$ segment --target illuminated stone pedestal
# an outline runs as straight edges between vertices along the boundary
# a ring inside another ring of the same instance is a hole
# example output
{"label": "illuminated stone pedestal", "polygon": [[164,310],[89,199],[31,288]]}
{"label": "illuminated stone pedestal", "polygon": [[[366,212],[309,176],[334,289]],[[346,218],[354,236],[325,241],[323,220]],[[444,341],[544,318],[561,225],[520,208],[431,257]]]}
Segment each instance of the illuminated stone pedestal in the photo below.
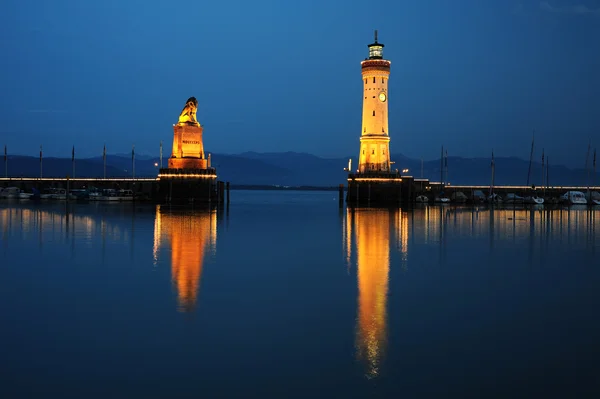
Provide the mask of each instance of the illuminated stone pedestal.
{"label": "illuminated stone pedestal", "polygon": [[158,203],[178,203],[182,204],[199,203],[218,203],[221,199],[218,191],[216,170],[209,165],[209,161],[205,156],[202,138],[203,127],[194,118],[183,122],[180,115],[180,122],[173,126],[174,137],[171,157],[168,161],[168,168],[160,169],[157,197]]}
{"label": "illuminated stone pedestal", "polygon": [[218,189],[216,170],[215,168],[198,169],[182,169],[164,168],[160,170],[157,197],[158,203],[176,203],[180,204],[203,203],[219,203],[223,200]]}
{"label": "illuminated stone pedestal", "polygon": [[383,173],[375,174],[349,174],[348,179],[348,189],[346,197],[347,204],[351,206],[393,206],[411,203],[413,179],[412,177],[402,177],[398,174],[394,173],[387,174]]}
{"label": "illuminated stone pedestal", "polygon": [[204,153],[202,137],[203,126],[191,124],[178,124],[173,126],[174,134],[172,154],[168,162],[169,169],[207,169],[209,165]]}
{"label": "illuminated stone pedestal", "polygon": [[186,158],[172,158],[168,160],[169,169],[188,169],[192,170],[201,169],[208,169],[208,159]]}

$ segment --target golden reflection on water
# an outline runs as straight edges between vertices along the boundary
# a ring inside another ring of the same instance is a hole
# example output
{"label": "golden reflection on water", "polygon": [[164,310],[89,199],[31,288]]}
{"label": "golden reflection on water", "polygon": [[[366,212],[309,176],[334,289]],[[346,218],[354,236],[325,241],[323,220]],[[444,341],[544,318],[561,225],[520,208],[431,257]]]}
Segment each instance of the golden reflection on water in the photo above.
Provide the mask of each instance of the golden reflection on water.
{"label": "golden reflection on water", "polygon": [[[481,237],[489,240],[490,253],[494,252],[497,241],[505,248],[513,245],[528,246],[530,261],[533,254],[544,255],[557,242],[572,248],[583,246],[595,253],[600,244],[596,238],[596,227],[600,221],[600,213],[597,209],[569,208],[545,209],[541,207],[511,208],[424,206],[408,210],[356,209],[347,208],[342,221],[342,239],[343,256],[349,270],[352,264],[356,263],[358,289],[356,329],[356,355],[366,368],[365,374],[369,378],[380,376],[382,364],[388,345],[388,319],[387,306],[391,251],[395,249],[400,254],[398,267],[405,272],[408,268],[409,248],[416,245],[429,251],[433,261],[444,261],[448,243],[467,236],[469,240]],[[440,248],[439,254],[431,249]]]}
{"label": "golden reflection on water", "polygon": [[390,231],[392,226],[399,227],[403,225],[402,221],[396,225],[399,212],[383,210],[348,209],[345,226],[345,243],[354,242],[356,253],[358,292],[358,309],[356,335],[356,345],[357,357],[365,364],[367,377],[372,378],[379,376],[381,362],[384,357],[387,345],[387,302],[390,261]]}
{"label": "golden reflection on water", "polygon": [[[92,246],[91,238],[96,234],[98,226],[105,223],[103,218],[99,220],[98,216],[75,213],[71,207],[66,206],[63,208],[48,210],[23,207],[14,207],[0,208],[0,237],[6,244],[12,236],[18,235],[21,240],[37,239],[40,248],[46,241],[53,242],[65,242],[69,239],[74,240],[75,237],[87,246]],[[126,235],[117,224],[110,226],[107,232],[113,236],[125,242],[129,241],[129,230]]]}
{"label": "golden reflection on water", "polygon": [[[42,208],[23,206],[0,207],[0,240],[3,247],[8,247],[12,239],[37,242],[39,249],[43,252],[45,244],[69,244],[71,255],[75,254],[78,247],[94,247],[96,236],[100,238],[102,264],[111,246],[116,242],[129,246],[133,258],[134,252],[135,212],[131,212],[131,222],[129,227],[119,216],[118,208],[104,208],[100,213],[96,207],[85,208],[73,207],[66,203],[64,207]],[[180,311],[192,310],[196,303],[200,284],[203,264],[207,251],[216,249],[217,216],[215,211],[178,213],[166,212],[157,206],[154,227],[153,257],[155,267],[158,263],[160,251],[166,247],[170,250],[170,259],[172,279],[177,294]]]}
{"label": "golden reflection on water", "polygon": [[467,236],[474,238],[484,236],[489,237],[491,249],[495,241],[511,241],[515,242],[533,235],[547,239],[570,240],[568,242],[593,241],[596,227],[600,218],[600,213],[597,209],[579,208],[575,207],[567,208],[548,209],[543,207],[500,208],[480,207],[473,208],[445,206],[424,206],[413,209],[414,216],[411,220],[415,225],[410,228],[414,236],[410,239],[416,242],[428,244],[443,243],[446,237],[450,234],[454,237]]}
{"label": "golden reflection on water", "polygon": [[159,261],[161,251],[169,242],[171,251],[171,278],[177,294],[179,310],[185,312],[193,310],[197,302],[199,291],[204,260],[207,252],[216,250],[217,218],[216,211],[211,211],[188,213],[177,213],[166,211],[161,211],[161,207],[157,207],[154,228],[154,237],[153,256],[155,263]]}

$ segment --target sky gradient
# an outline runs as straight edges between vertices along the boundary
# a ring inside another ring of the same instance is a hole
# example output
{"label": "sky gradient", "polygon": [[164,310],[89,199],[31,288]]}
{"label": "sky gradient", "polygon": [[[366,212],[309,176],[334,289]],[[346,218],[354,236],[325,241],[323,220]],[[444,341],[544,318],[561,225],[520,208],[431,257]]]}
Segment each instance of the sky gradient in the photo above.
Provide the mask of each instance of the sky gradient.
{"label": "sky gradient", "polygon": [[329,157],[356,155],[359,149],[362,97],[360,66],[376,28],[385,47],[383,56],[392,62],[389,90],[390,152],[428,160],[438,158],[441,144],[454,156],[487,157],[493,149],[497,155],[528,158],[533,129],[536,133],[536,156],[541,156],[542,146],[554,163],[583,167],[589,139],[600,148],[600,0],[496,1],[465,0],[353,1],[304,0],[295,2],[252,0],[174,2],[146,0],[50,1],[4,0],[0,17],[0,61],[0,145],[7,144],[11,153],[37,155],[41,143],[46,155],[70,157],[73,144],[79,157],[101,155],[104,142],[109,153],[127,153],[135,143],[136,152],[158,154],[160,139],[165,143],[165,153],[170,153],[172,127],[189,96],[198,98],[198,121],[204,125],[204,142],[207,152],[221,153],[298,151]]}

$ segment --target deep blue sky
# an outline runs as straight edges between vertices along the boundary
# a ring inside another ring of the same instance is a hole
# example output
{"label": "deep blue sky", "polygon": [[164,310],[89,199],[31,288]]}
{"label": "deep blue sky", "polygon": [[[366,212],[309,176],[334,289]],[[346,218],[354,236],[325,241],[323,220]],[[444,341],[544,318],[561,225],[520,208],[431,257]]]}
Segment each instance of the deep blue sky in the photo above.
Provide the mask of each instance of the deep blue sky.
{"label": "deep blue sky", "polygon": [[532,129],[536,131],[537,154],[543,146],[553,162],[582,167],[589,138],[600,148],[600,0],[498,1],[464,0],[407,0],[358,2],[351,0],[254,1],[52,0],[4,0],[0,14],[0,144],[8,144],[9,152],[36,155],[42,143],[45,154],[68,156],[74,143],[80,156],[100,155],[104,141],[110,153],[128,152],[135,142],[137,152],[157,153],[160,139],[170,148],[172,128],[187,98],[195,95],[199,102],[198,119],[206,127],[204,140],[207,151],[221,153],[288,151],[308,152],[323,156],[353,156],[359,149],[362,104],[360,66],[376,28],[385,47],[384,57],[392,61],[389,98],[391,151],[416,158],[435,159],[443,143],[451,155],[488,156],[493,148],[498,155],[528,157]]}

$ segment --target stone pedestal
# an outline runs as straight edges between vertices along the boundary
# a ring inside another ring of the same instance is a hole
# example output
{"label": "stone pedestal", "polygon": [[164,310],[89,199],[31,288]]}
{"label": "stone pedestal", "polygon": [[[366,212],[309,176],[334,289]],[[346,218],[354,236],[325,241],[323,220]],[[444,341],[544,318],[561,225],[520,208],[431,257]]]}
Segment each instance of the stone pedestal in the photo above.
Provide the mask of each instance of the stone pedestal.
{"label": "stone pedestal", "polygon": [[217,177],[215,168],[195,169],[179,169],[165,168],[160,170],[157,198],[160,203],[179,203],[183,204],[209,202],[217,203],[221,199],[217,189]]}
{"label": "stone pedestal", "polygon": [[168,162],[169,169],[205,169],[209,167],[208,162],[205,158],[202,139],[202,128],[200,125],[188,124],[178,124],[173,126],[174,132],[173,148],[171,157]]}
{"label": "stone pedestal", "polygon": [[170,158],[168,161],[168,165],[170,169],[208,169],[208,159],[186,158]]}

